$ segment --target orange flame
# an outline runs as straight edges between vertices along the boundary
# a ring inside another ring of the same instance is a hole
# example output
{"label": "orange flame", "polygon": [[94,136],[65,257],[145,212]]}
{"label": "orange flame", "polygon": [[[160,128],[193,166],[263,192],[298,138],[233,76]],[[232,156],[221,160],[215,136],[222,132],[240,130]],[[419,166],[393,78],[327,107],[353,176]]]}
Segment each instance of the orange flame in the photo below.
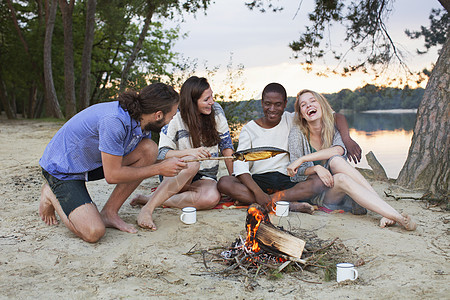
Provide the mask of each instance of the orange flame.
{"label": "orange flame", "polygon": [[284,198],[285,194],[285,192],[283,191],[280,191],[276,192],[271,195],[272,201],[269,207],[269,212],[273,214],[276,210],[276,202],[277,202]]}
{"label": "orange flame", "polygon": [[261,222],[264,218],[264,214],[261,211],[254,207],[250,207],[248,210],[248,214],[252,215],[254,218],[256,222],[256,224],[250,224],[253,222],[249,222],[247,225],[247,236],[245,244],[247,248],[252,248],[250,249],[254,252],[259,252],[260,248],[256,240],[256,233],[259,227]]}

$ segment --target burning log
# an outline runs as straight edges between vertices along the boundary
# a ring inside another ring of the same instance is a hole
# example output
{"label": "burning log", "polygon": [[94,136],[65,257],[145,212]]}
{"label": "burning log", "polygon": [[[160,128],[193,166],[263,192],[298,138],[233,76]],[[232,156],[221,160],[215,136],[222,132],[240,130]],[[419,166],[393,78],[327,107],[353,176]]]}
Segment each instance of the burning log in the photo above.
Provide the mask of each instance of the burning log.
{"label": "burning log", "polygon": [[247,220],[246,218],[247,235],[246,246],[254,252],[259,252],[260,247],[269,252],[276,254],[280,254],[295,258],[300,259],[306,243],[302,240],[294,236],[287,232],[277,228],[271,223],[266,210],[257,204],[252,204],[248,209]]}

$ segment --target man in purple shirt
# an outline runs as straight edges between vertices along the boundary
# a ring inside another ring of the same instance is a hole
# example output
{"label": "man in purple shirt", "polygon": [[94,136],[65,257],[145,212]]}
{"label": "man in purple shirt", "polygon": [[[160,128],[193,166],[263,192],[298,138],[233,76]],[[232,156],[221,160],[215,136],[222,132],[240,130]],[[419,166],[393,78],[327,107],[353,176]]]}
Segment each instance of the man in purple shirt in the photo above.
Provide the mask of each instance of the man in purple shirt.
{"label": "man in purple shirt", "polygon": [[[126,232],[137,233],[136,227],[124,222],[118,215],[119,209],[143,179],[156,175],[169,176],[176,176],[187,165],[181,159],[173,158],[157,163],[158,146],[150,139],[152,131],[159,132],[164,125],[168,124],[177,111],[179,96],[170,86],[160,83],[154,83],[137,92],[129,91],[119,95],[117,101],[96,104],[82,111],[70,119],[55,135],[46,148],[40,162],[43,174],[47,181],[42,188],[39,212],[41,219],[48,225],[57,224],[55,210],[65,225],[78,236],[88,242],[96,242],[105,234],[105,227],[113,227]],[[100,213],[92,200],[86,188],[85,182],[104,178],[111,184],[116,184],[115,188]]]}

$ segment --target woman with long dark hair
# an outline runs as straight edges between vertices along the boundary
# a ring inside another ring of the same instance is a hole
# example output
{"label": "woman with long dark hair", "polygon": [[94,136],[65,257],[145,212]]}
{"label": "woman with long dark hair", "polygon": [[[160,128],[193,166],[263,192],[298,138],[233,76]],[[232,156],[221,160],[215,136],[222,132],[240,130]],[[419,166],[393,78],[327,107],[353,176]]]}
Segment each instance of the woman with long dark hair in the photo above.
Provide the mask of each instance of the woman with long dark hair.
{"label": "woman with long dark hair", "polygon": [[[186,161],[196,158],[218,157],[220,153],[224,156],[229,156],[234,153],[228,125],[224,112],[220,105],[214,101],[212,89],[205,78],[193,76],[186,80],[180,91],[180,98],[179,111],[168,125],[163,128],[160,135],[158,159],[162,159],[174,157],[182,158]],[[182,208],[192,206],[198,209],[210,209],[217,205],[221,196],[217,188],[217,175],[219,167],[219,160],[204,160],[199,162],[189,162],[187,168],[174,177],[165,177],[154,193],[149,196],[139,195],[132,201],[131,205],[145,204],[138,217],[138,224],[142,227],[157,230],[152,218],[153,209],[163,204],[170,207]],[[225,163],[230,175],[233,166],[231,160],[226,160]]]}
{"label": "woman with long dark hair", "polygon": [[295,120],[296,126],[294,125],[289,134],[289,150],[291,163],[288,167],[288,175],[292,176],[294,181],[304,181],[308,175],[317,174],[322,181],[329,189],[314,199],[318,205],[336,204],[340,202],[346,194],[360,205],[383,216],[380,221],[381,228],[398,223],[408,230],[415,230],[417,225],[408,215],[400,213],[383,200],[379,196],[373,188],[361,174],[346,161],[344,157],[346,150],[339,133],[334,126],[334,114],[330,105],[323,95],[310,90],[301,90],[298,95],[295,104],[296,115]]}

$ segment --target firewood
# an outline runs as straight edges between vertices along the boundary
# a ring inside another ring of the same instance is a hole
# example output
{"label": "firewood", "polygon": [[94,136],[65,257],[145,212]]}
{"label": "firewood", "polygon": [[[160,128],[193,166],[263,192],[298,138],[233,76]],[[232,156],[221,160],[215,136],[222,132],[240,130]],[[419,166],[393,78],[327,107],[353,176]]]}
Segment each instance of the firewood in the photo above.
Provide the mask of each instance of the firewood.
{"label": "firewood", "polygon": [[[271,252],[284,254],[289,257],[300,259],[306,243],[302,240],[285,231],[282,230],[274,226],[270,221],[267,210],[258,204],[254,203],[248,208],[248,212],[246,220],[246,227],[250,227],[253,231],[258,222],[254,215],[258,215],[260,222],[259,226],[254,237],[259,245],[262,245],[263,247]],[[259,213],[255,213],[255,208],[256,210]]]}
{"label": "firewood", "polygon": [[259,227],[256,233],[256,240],[261,243],[265,246],[283,253],[291,257],[300,258],[304,249],[306,242],[292,235],[273,226],[273,225],[262,222]]}

